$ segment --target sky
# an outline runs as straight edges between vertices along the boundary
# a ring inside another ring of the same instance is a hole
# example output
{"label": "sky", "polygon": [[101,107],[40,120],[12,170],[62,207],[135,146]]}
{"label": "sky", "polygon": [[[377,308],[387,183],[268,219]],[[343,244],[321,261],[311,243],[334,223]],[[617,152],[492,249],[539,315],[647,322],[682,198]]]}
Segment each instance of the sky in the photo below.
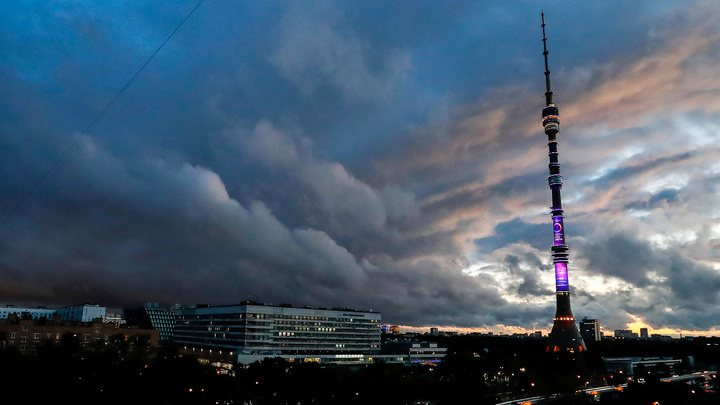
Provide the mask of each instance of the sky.
{"label": "sky", "polygon": [[224,305],[246,300],[380,311],[385,323],[409,326],[473,330],[550,330],[555,308],[547,144],[540,120],[545,88],[540,11],[545,11],[552,85],[561,120],[559,144],[573,311],[576,318],[598,318],[603,330],[648,327],[652,333],[720,334],[720,4],[714,1],[515,1],[511,2],[367,1],[204,1],[141,71],[143,65],[196,6],[198,1],[13,1],[0,12],[0,303],[54,307],[89,302],[117,309],[149,302]]}

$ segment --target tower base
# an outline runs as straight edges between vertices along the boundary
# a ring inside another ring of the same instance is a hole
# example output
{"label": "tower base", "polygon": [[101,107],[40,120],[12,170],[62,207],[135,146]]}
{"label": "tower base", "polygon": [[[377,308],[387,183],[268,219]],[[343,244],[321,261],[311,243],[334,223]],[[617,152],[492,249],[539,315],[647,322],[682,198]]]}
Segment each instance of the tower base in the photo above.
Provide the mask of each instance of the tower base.
{"label": "tower base", "polygon": [[573,320],[555,320],[552,330],[549,336],[549,341],[545,351],[549,352],[562,352],[579,353],[587,350],[584,341],[573,319]]}
{"label": "tower base", "polygon": [[569,292],[556,292],[557,309],[552,330],[549,336],[549,341],[545,352],[563,352],[578,353],[588,350],[575,322],[570,305],[570,296]]}

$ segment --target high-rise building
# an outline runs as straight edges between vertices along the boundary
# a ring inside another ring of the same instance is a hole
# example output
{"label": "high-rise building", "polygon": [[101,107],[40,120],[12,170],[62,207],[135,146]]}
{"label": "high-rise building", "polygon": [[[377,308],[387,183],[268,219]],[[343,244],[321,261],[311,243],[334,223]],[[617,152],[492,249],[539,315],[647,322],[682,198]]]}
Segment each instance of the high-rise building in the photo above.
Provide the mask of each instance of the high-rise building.
{"label": "high-rise building", "polygon": [[362,311],[350,309],[317,309],[309,307],[300,308],[287,305],[276,306],[260,304],[252,302],[245,302],[238,305],[184,307],[175,310],[176,320],[174,331],[173,342],[183,345],[210,350],[232,352],[238,355],[251,355],[271,357],[278,355],[288,355],[305,356],[312,355],[341,356],[379,353],[380,349],[381,331],[380,326],[381,316],[378,312]]}
{"label": "high-rise building", "polygon": [[640,338],[645,339],[649,339],[648,329],[646,328],[641,328],[640,331]]}
{"label": "high-rise building", "polygon": [[592,341],[601,341],[601,334],[599,325],[599,321],[596,319],[590,319],[584,318],[580,323],[580,333],[585,342]]}
{"label": "high-rise building", "polygon": [[578,329],[571,309],[568,276],[568,247],[565,242],[565,238],[561,197],[562,179],[558,154],[557,135],[559,131],[559,114],[558,109],[553,102],[553,95],[550,84],[550,74],[548,63],[544,17],[541,13],[542,22],[544,55],[545,65],[546,91],[545,93],[546,105],[542,111],[542,122],[544,131],[548,138],[549,158],[549,174],[548,181],[552,194],[552,204],[551,211],[554,234],[554,241],[551,248],[556,280],[556,312],[553,326],[546,351],[553,352],[581,352],[587,349]]}

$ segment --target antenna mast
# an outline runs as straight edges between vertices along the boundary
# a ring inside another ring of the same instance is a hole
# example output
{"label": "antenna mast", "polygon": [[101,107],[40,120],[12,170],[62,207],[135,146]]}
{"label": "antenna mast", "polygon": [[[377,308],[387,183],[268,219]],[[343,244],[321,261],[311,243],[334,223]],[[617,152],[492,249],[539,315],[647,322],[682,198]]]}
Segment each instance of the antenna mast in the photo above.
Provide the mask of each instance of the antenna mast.
{"label": "antenna mast", "polygon": [[548,62],[548,56],[549,52],[547,49],[546,41],[547,41],[545,29],[544,12],[541,12],[541,16],[542,24],[541,24],[543,35],[542,41],[544,50],[543,52],[545,65],[545,69],[546,89],[545,95],[546,99],[546,105],[552,105],[553,103],[552,97],[553,93],[551,90],[550,77],[550,72]]}

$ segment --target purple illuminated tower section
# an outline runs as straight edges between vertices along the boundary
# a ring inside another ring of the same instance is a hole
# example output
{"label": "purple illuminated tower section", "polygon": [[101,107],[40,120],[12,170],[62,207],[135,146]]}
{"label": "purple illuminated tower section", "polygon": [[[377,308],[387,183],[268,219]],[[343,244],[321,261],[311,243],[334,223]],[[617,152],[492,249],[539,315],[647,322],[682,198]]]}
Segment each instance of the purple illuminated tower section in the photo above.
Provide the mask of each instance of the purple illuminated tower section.
{"label": "purple illuminated tower section", "polygon": [[565,352],[578,353],[586,350],[585,344],[579,332],[571,309],[568,276],[568,266],[569,249],[565,242],[565,238],[561,197],[562,179],[559,160],[557,140],[557,134],[559,130],[559,114],[558,109],[553,102],[553,95],[550,84],[550,72],[548,66],[548,54],[545,31],[544,13],[541,13],[545,67],[546,89],[545,95],[546,105],[542,111],[542,120],[544,131],[548,138],[549,158],[549,174],[548,181],[552,194],[552,204],[551,211],[553,227],[553,244],[551,248],[556,280],[556,299],[557,307],[553,326],[546,351],[551,352]]}

